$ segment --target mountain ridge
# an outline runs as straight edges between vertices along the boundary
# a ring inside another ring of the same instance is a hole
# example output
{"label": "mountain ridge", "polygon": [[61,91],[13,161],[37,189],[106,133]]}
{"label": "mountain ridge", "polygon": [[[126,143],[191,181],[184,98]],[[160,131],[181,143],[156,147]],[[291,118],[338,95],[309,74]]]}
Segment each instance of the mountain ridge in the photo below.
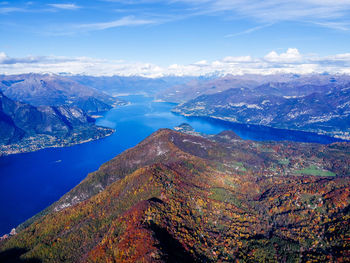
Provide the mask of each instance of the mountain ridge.
{"label": "mountain ridge", "polygon": [[20,101],[35,106],[61,106],[66,105],[79,107],[87,112],[98,112],[110,110],[115,105],[124,105],[126,102],[117,98],[113,97],[102,91],[82,84],[67,77],[53,74],[32,74],[10,75],[0,75],[0,90],[8,97],[16,101]]}
{"label": "mountain ridge", "polygon": [[184,103],[201,95],[208,95],[226,91],[226,90],[236,88],[250,89],[255,93],[262,96],[267,95],[290,96],[303,96],[308,95],[314,92],[327,92],[338,87],[341,87],[350,83],[350,79],[349,75],[333,75],[311,74],[302,75],[288,74],[256,75],[249,74],[244,75],[228,75],[220,77],[207,79],[203,78],[199,78],[191,80],[183,84],[173,86],[158,93],[157,98],[165,101],[179,103]]}
{"label": "mountain ridge", "polygon": [[238,123],[261,125],[276,128],[298,130],[318,133],[349,140],[350,138],[350,110],[348,102],[350,98],[349,85],[338,87],[334,90],[324,93],[314,92],[308,95],[302,96],[261,95],[250,89],[229,89],[222,92],[209,95],[202,95],[194,99],[178,105],[172,111],[187,116],[201,116],[215,118]]}
{"label": "mountain ridge", "polygon": [[[210,139],[181,133],[167,129],[163,129],[154,133],[132,149],[128,150],[106,163],[80,183],[78,187],[56,204],[62,204],[69,199],[72,203],[55,211],[53,205],[46,215],[39,216],[13,236],[0,243],[0,258],[6,256],[6,251],[16,247],[23,251],[17,256],[24,260],[37,258],[45,262],[104,262],[108,261],[129,262],[141,261],[151,262],[228,262],[239,260],[243,262],[262,261],[278,262],[283,261],[313,260],[346,262],[350,257],[349,253],[350,243],[347,238],[349,234],[349,169],[350,143],[337,143],[326,145],[286,142],[265,142],[243,141],[231,132],[224,132]],[[74,204],[74,198],[79,193],[88,195]],[[100,184],[102,188],[96,191],[92,188]]]}
{"label": "mountain ridge", "polygon": [[95,120],[88,115],[82,110],[76,107],[64,106],[40,106],[36,107],[28,104],[11,100],[0,92],[0,121],[2,128],[0,134],[0,154],[11,154],[36,150],[48,147],[66,146],[84,142],[89,140],[96,139],[110,135],[114,131],[111,129],[94,125]]}

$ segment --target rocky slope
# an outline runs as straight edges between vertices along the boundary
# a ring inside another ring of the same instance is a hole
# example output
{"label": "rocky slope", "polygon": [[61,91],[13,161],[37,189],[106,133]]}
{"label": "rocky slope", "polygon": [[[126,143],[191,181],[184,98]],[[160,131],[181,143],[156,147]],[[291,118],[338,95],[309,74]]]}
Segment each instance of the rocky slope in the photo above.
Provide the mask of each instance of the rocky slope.
{"label": "rocky slope", "polygon": [[157,95],[157,99],[164,101],[178,103],[182,103],[199,96],[205,94],[212,94],[226,90],[234,87],[237,88],[242,88],[253,87],[258,86],[258,82],[251,80],[246,80],[238,79],[234,77],[230,76],[226,76],[221,78],[208,80],[206,79],[194,79],[184,84],[177,85],[166,89],[161,91]]}
{"label": "rocky slope", "polygon": [[218,93],[230,89],[234,89],[242,88],[251,90],[255,95],[264,96],[270,95],[281,96],[305,96],[317,92],[326,93],[332,90],[350,83],[350,75],[337,75],[317,74],[303,75],[287,74],[265,75],[251,75],[246,75],[238,76],[228,75],[223,77],[206,79],[204,78],[197,78],[183,84],[168,87],[157,94],[157,98],[166,101],[179,103],[183,103],[202,95],[206,95]]}
{"label": "rocky slope", "polygon": [[94,119],[90,118],[81,108],[66,106],[41,106],[37,107],[27,104],[11,100],[0,92],[0,123],[1,127],[0,134],[0,155],[37,150],[47,147],[61,146],[65,146],[99,138],[112,134],[113,130],[108,128],[99,127],[94,124]]}
{"label": "rocky slope", "polygon": [[99,170],[91,174],[75,188],[25,226],[17,229],[18,234],[4,240],[0,245],[0,261],[13,260],[39,262],[231,262],[237,260],[241,262],[348,262],[350,258],[350,212],[349,208],[350,190],[350,143],[339,143],[324,145],[287,142],[275,143],[243,141],[230,131],[206,138],[164,129],[156,132],[135,147],[123,153],[101,166]]}
{"label": "rocky slope", "polygon": [[19,101],[30,104],[34,106],[59,106],[63,105],[78,106],[87,112],[105,111],[112,108],[113,104],[117,103],[126,103],[123,101],[91,87],[83,85],[69,78],[57,75],[47,74],[24,74],[22,75],[4,75],[0,76],[0,90],[8,97],[16,101]]}
{"label": "rocky slope", "polygon": [[[345,139],[350,139],[350,84],[334,87],[331,89],[318,86],[319,90],[324,88],[323,92],[315,92],[308,95],[296,96],[282,96],[284,90],[277,85],[273,86],[275,90],[271,90],[271,84],[264,86],[265,90],[261,93],[251,89],[231,89],[218,93],[210,95],[203,95],[175,107],[173,111],[186,116],[200,116],[211,117],[228,121],[247,124],[252,124],[268,126],[276,128],[289,129],[313,132],[338,137]],[[300,94],[299,88],[295,87],[290,89],[289,94]],[[317,87],[313,87],[314,91]]]}

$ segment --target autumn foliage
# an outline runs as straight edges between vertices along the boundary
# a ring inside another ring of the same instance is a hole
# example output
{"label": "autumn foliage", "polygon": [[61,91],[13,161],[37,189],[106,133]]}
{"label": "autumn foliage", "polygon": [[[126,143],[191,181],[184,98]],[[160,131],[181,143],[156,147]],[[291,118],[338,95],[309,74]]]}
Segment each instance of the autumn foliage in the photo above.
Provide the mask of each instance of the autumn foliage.
{"label": "autumn foliage", "polygon": [[86,179],[90,182],[100,182],[104,189],[81,202],[38,218],[15,236],[0,244],[1,251],[17,248],[22,249],[21,259],[38,259],[44,262],[350,262],[350,145],[346,143],[326,145],[285,142],[257,142],[240,140],[233,133],[227,132],[206,138],[161,129],[139,145],[107,163]]}

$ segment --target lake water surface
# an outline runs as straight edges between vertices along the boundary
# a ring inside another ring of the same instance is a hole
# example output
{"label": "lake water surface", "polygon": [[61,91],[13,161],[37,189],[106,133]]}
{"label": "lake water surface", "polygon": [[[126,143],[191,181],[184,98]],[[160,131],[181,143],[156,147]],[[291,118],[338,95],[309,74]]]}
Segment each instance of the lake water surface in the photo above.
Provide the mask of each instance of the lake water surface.
{"label": "lake water surface", "polygon": [[153,102],[153,98],[138,96],[129,96],[124,98],[132,103],[131,105],[120,107],[105,113],[103,118],[98,119],[97,124],[117,129],[116,133],[104,139],[70,147],[44,149],[37,152],[0,157],[0,235],[10,232],[11,228],[16,226],[54,202],[85,178],[88,173],[97,169],[102,164],[127,149],[134,146],[153,132],[160,128],[172,128],[184,122],[189,123],[197,131],[210,134],[214,134],[226,129],[231,129],[244,139],[261,140],[289,140],[309,142],[329,143],[337,140],[332,138],[315,134],[301,132],[281,130],[249,125],[230,124],[226,122],[202,118],[186,118],[169,112],[175,104],[159,102]]}

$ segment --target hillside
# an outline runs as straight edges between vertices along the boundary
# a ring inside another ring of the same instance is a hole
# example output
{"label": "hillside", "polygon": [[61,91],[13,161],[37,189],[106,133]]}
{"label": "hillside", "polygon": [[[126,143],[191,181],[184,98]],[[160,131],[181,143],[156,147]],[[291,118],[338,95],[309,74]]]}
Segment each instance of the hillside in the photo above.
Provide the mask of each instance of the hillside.
{"label": "hillside", "polygon": [[36,107],[25,103],[14,101],[4,95],[0,91],[0,123],[1,127],[0,134],[0,155],[22,152],[26,152],[41,149],[47,147],[62,146],[66,146],[86,141],[100,138],[111,134],[114,130],[107,128],[101,127],[94,125],[95,121],[82,110],[80,108],[68,106],[40,106]]}
{"label": "hillside", "polygon": [[326,145],[286,142],[265,142],[243,141],[232,132],[227,131],[208,138],[181,133],[163,128],[154,133],[139,144],[106,163],[44,212],[17,229],[18,233],[0,243],[0,261],[16,260],[38,262],[231,262],[237,260],[244,262],[298,262],[302,261],[345,262],[350,261],[350,215],[349,210],[350,186],[350,143],[338,143]]}
{"label": "hillside", "polygon": [[[232,122],[239,123],[261,125],[276,128],[298,130],[319,133],[346,139],[350,139],[350,88],[349,84],[343,86],[339,86],[327,92],[328,88],[321,92],[314,92],[308,95],[294,96],[283,96],[277,92],[284,92],[279,86],[274,86],[277,90],[269,95],[266,90],[265,95],[258,93],[254,90],[241,88],[231,89],[210,95],[203,95],[179,105],[172,111],[187,116],[202,116],[215,118]],[[263,86],[270,90],[272,86]],[[294,94],[298,93],[298,90],[294,89]]]}
{"label": "hillside", "polygon": [[179,85],[169,87],[161,91],[157,94],[157,98],[166,101],[180,103],[184,103],[202,95],[216,94],[231,89],[237,89],[241,88],[250,90],[252,92],[257,96],[306,96],[316,92],[326,93],[338,87],[341,87],[350,83],[350,77],[346,75],[309,74],[309,75],[284,74],[264,75],[253,75],[248,74],[244,75],[227,75],[223,77],[207,78],[198,78]]}
{"label": "hillside", "polygon": [[0,90],[8,97],[14,100],[30,104],[34,106],[60,106],[64,105],[77,106],[87,112],[92,112],[105,111],[111,109],[113,105],[126,103],[123,101],[113,97],[101,91],[91,87],[83,85],[69,78],[57,75],[49,74],[24,74],[20,75],[0,75]]}

